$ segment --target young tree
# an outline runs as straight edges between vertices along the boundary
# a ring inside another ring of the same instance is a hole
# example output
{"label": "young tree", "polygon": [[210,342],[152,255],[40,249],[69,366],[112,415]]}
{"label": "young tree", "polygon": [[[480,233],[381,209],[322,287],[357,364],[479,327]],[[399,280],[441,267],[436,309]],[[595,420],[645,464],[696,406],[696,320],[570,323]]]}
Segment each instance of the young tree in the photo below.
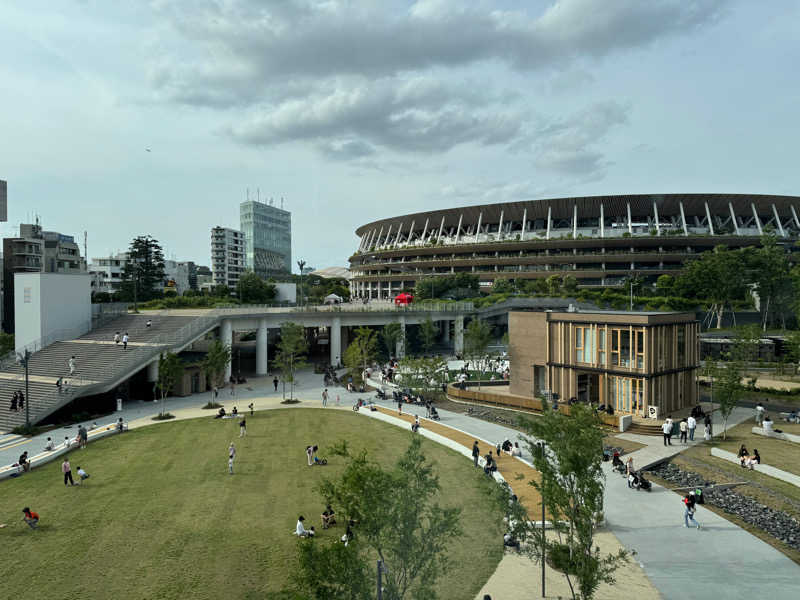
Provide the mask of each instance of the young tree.
{"label": "young tree", "polygon": [[656,281],[656,289],[660,296],[669,296],[673,291],[675,284],[675,278],[671,275],[665,274],[659,276]]}
{"label": "young tree", "polygon": [[558,296],[562,286],[562,279],[560,275],[552,275],[546,278],[547,293],[553,296]]}
{"label": "young tree", "polygon": [[305,329],[302,325],[290,322],[281,324],[280,340],[277,345],[277,350],[273,365],[279,370],[283,384],[283,396],[285,400],[285,383],[290,383],[290,399],[292,399],[296,371],[307,366],[305,358],[308,351],[308,343],[305,336]]}
{"label": "young tree", "polygon": [[345,366],[350,370],[350,374],[356,382],[362,380],[362,374],[376,356],[378,343],[376,331],[367,327],[359,327],[355,332],[354,338],[350,343],[344,353],[343,360]]}
{"label": "young tree", "polygon": [[387,469],[370,459],[366,450],[351,455],[344,441],[331,453],[345,457],[347,464],[337,479],[324,479],[318,489],[321,496],[338,507],[341,514],[348,515],[358,522],[357,533],[362,548],[371,564],[373,557],[380,558],[386,568],[384,600],[401,600],[408,598],[433,600],[437,597],[433,589],[437,580],[446,570],[447,561],[446,550],[455,543],[461,532],[458,521],[460,509],[441,507],[436,500],[440,489],[439,480],[421,448],[421,438],[412,435],[410,444],[403,455],[392,468]]}
{"label": "young tree", "polygon": [[464,332],[464,354],[467,358],[478,366],[480,371],[479,388],[480,390],[480,381],[485,373],[486,363],[486,357],[488,346],[491,340],[491,329],[487,321],[476,318],[471,320]]}
{"label": "young tree", "polygon": [[734,360],[720,362],[706,359],[706,374],[711,378],[714,392],[714,400],[719,406],[719,410],[723,420],[723,439],[727,439],[727,422],[738,402],[742,389],[741,379],[743,374],[741,362]]}
{"label": "young tree", "polygon": [[445,382],[447,377],[446,362],[440,357],[411,357],[403,359],[400,363],[400,372],[402,385],[409,388],[414,392],[425,395],[433,393],[438,396],[441,383]]}
{"label": "young tree", "polygon": [[275,298],[276,292],[275,286],[268,283],[252,271],[249,271],[241,275],[237,285],[237,295],[240,301],[244,304],[264,304],[270,302]]}
{"label": "young tree", "polygon": [[403,327],[399,322],[392,322],[385,325],[384,326],[381,331],[381,337],[389,358],[395,356],[397,352],[397,345],[399,341],[403,340],[404,336]]}
{"label": "young tree", "polygon": [[627,560],[627,553],[622,549],[618,554],[602,556],[594,541],[594,537],[603,506],[604,480],[601,449],[605,435],[598,418],[589,406],[579,404],[570,406],[570,414],[546,410],[536,419],[522,418],[520,423],[529,440],[541,440],[544,444],[543,449],[532,441],[525,441],[540,477],[528,482],[540,493],[556,534],[556,539],[542,539],[541,527],[537,528],[528,518],[515,518],[515,534],[529,543],[522,545],[523,551],[538,560],[543,560],[542,551],[559,565],[565,575],[573,598],[592,599],[600,583],[614,584],[614,571]]}
{"label": "young tree", "polygon": [[121,294],[123,298],[137,301],[147,301],[159,296],[163,290],[164,282],[164,262],[163,251],[157,240],[148,235],[135,237],[132,241],[128,251],[128,256],[121,277]]}
{"label": "young tree", "polygon": [[514,285],[509,278],[498,278],[494,280],[492,285],[491,292],[494,294],[510,294],[514,292]]}
{"label": "young tree", "polygon": [[338,541],[325,545],[313,539],[301,539],[298,544],[298,569],[295,579],[298,588],[315,600],[372,600],[374,588],[373,573],[371,566],[364,559],[358,538],[354,538],[346,546]]}
{"label": "young tree", "polygon": [[578,288],[578,281],[573,275],[568,275],[563,278],[562,287],[565,292],[570,295],[576,293]]}
{"label": "young tree", "polygon": [[184,366],[177,354],[169,352],[161,354],[159,358],[157,386],[161,394],[162,401],[160,414],[163,415],[166,413],[165,407],[166,397],[172,389],[177,381],[183,376]]}
{"label": "young tree", "polygon": [[230,346],[224,345],[221,340],[217,339],[212,342],[202,362],[202,368],[208,381],[215,387],[221,387],[223,384],[224,373],[228,365],[231,361],[231,350]]}
{"label": "young tree", "polygon": [[431,319],[427,318],[419,324],[419,340],[422,347],[423,353],[428,354],[432,349],[435,344],[438,333],[437,327]]}
{"label": "young tree", "polygon": [[794,331],[787,333],[785,343],[788,349],[788,358],[795,363],[795,371],[800,373],[800,331]]}

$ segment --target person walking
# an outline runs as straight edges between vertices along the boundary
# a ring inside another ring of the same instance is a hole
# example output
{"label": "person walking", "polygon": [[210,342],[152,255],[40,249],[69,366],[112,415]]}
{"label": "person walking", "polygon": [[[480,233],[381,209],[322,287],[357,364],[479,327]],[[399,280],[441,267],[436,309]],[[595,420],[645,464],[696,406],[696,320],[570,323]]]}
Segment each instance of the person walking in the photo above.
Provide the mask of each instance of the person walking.
{"label": "person walking", "polygon": [[700,524],[694,519],[695,509],[695,500],[694,495],[691,493],[685,496],[683,500],[685,507],[685,512],[684,519],[686,528],[690,527],[690,521],[697,530],[701,528]]}
{"label": "person walking", "polygon": [[19,392],[15,391],[12,396],[10,407],[10,411],[13,412],[17,412],[18,400],[18,393]]}
{"label": "person walking", "polygon": [[672,424],[670,420],[666,420],[662,426],[663,438],[663,446],[671,445],[671,440]]}
{"label": "person walking", "polygon": [[23,520],[28,524],[31,529],[36,530],[38,527],[38,523],[40,518],[38,513],[32,510],[28,507],[21,509],[24,514]]}
{"label": "person walking", "polygon": [[402,409],[403,399],[402,394],[398,394],[397,404],[398,406],[398,414],[402,416]]}
{"label": "person walking", "polygon": [[243,417],[239,424],[240,430],[240,438],[245,437],[246,435],[246,419],[244,418]]}
{"label": "person walking", "polygon": [[679,424],[680,434],[680,442],[687,445],[688,426],[687,419],[683,418]]}
{"label": "person walking", "polygon": [[228,450],[229,456],[229,458],[235,459],[236,451],[235,447],[234,442],[231,442]]}
{"label": "person walking", "polygon": [[278,388],[279,380],[277,376],[275,376],[273,380],[274,390],[276,393],[278,390]]}
{"label": "person walking", "polygon": [[78,429],[78,436],[81,448],[83,449],[86,447],[88,440],[88,433],[86,429],[83,425],[80,425]]}
{"label": "person walking", "polygon": [[123,349],[126,350],[129,340],[129,335],[127,331],[126,331],[122,337]]}
{"label": "person walking", "polygon": [[148,319],[146,323],[146,328],[150,328],[152,325],[152,320],[150,319]]}
{"label": "person walking", "polygon": [[695,416],[690,416],[687,421],[688,437],[690,441],[694,441],[695,430],[697,426],[697,422]]}
{"label": "person walking", "polygon": [[120,341],[120,334],[118,330],[117,332],[115,332],[113,340],[117,347]]}
{"label": "person walking", "polygon": [[476,467],[478,467],[479,451],[480,453],[478,442],[479,441],[475,440],[472,449],[472,455],[475,468]]}
{"label": "person walking", "polygon": [[76,360],[75,355],[71,356],[68,362],[69,374],[71,376],[73,376],[76,368]]}
{"label": "person walking", "polygon": [[25,401],[25,397],[24,393],[20,390],[18,393],[18,411],[22,412],[24,409]]}
{"label": "person walking", "polygon": [[248,406],[248,408],[250,409],[250,413],[252,417],[254,414],[254,403],[251,402]]}
{"label": "person walking", "polygon": [[327,406],[328,395],[328,391],[326,387],[322,393],[322,405],[323,407]]}
{"label": "person walking", "polygon": [[228,462],[229,474],[234,474],[234,460],[233,456],[230,456]]}
{"label": "person walking", "polygon": [[64,479],[64,485],[66,486],[69,480],[69,484],[74,486],[75,484],[72,477],[71,466],[69,462],[68,458],[65,458],[62,464],[62,471]]}
{"label": "person walking", "polygon": [[313,451],[314,445],[310,445],[306,447],[306,452],[307,456],[308,466],[312,466],[314,464],[313,463],[312,459],[314,450]]}

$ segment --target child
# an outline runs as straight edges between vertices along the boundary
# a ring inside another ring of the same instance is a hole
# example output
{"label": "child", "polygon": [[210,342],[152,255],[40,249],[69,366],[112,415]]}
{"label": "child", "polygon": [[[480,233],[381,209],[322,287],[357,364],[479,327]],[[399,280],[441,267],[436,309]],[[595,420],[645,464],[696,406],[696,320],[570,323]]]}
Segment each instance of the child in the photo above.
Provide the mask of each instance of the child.
{"label": "child", "polygon": [[80,479],[79,484],[81,484],[84,480],[89,478],[91,476],[84,470],[83,470],[81,466],[77,466],[77,472],[79,476]]}
{"label": "child", "polygon": [[47,451],[53,451],[55,446],[54,443],[50,437],[48,437],[47,440],[44,450]]}
{"label": "child", "polygon": [[233,466],[234,464],[234,459],[232,455],[231,455],[228,462],[229,472],[230,474],[234,474]]}
{"label": "child", "polygon": [[35,530],[38,528],[39,516],[37,512],[31,511],[29,507],[26,507],[21,510],[24,514],[23,520],[28,524],[30,528]]}

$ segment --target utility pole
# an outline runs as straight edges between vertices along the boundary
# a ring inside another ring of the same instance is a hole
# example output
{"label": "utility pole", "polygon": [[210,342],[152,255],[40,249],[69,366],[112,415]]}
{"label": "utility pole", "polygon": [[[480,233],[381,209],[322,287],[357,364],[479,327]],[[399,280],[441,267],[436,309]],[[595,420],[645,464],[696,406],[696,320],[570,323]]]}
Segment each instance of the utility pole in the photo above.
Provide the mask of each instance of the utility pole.
{"label": "utility pole", "polygon": [[[546,598],[545,569],[546,562],[545,559],[546,546],[545,523],[545,507],[544,498],[542,497],[540,501],[542,510],[541,521],[542,544],[541,549],[541,578],[542,598]],[[545,459],[545,446],[543,441],[538,441],[537,445],[541,454],[542,461]]]}
{"label": "utility pole", "polygon": [[303,299],[303,289],[302,285],[303,281],[303,269],[307,262],[301,259],[297,261],[297,264],[299,268],[300,272],[300,286],[301,302]]}

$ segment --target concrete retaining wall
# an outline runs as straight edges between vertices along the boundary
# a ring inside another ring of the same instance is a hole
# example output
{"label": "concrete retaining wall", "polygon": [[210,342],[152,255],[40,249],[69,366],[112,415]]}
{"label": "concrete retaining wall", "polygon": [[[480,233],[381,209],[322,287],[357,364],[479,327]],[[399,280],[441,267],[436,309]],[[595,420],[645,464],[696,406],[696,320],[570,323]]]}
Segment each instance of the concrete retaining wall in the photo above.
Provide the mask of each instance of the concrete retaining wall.
{"label": "concrete retaining wall", "polygon": [[769,437],[783,440],[795,443],[800,443],[800,436],[783,432],[781,433],[771,432],[773,433],[768,434],[764,432],[763,428],[757,427],[753,427],[751,431],[754,434],[760,435],[765,437]]}

